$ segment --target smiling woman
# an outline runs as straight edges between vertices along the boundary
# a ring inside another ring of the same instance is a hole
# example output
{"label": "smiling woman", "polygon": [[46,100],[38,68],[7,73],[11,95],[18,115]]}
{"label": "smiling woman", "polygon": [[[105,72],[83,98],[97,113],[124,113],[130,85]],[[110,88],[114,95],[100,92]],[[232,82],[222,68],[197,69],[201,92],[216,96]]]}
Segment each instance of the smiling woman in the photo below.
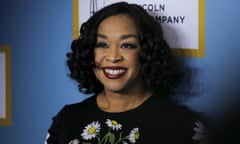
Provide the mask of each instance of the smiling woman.
{"label": "smiling woman", "polygon": [[86,94],[91,94],[93,95],[82,102],[65,106],[54,118],[52,123],[46,143],[51,144],[117,144],[136,143],[140,144],[167,143],[197,143],[201,140],[196,135],[194,130],[199,118],[185,107],[174,104],[169,98],[175,85],[179,81],[177,65],[167,43],[163,38],[163,32],[160,24],[139,5],[122,2],[110,5],[98,11],[83,24],[80,30],[80,37],[72,42],[71,48],[71,52],[67,53],[67,64],[70,70],[70,77],[77,81],[79,85],[79,91]]}

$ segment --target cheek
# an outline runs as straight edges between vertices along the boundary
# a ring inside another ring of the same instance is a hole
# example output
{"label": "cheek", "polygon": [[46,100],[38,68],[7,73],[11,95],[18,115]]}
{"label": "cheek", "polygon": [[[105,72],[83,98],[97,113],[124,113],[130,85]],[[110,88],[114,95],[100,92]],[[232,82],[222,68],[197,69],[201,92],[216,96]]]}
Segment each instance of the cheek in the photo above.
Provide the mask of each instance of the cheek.
{"label": "cheek", "polygon": [[95,75],[97,79],[101,79],[101,69],[97,68],[95,68],[93,69],[94,75]]}
{"label": "cheek", "polygon": [[94,62],[97,68],[99,66],[103,58],[103,54],[100,54],[98,51],[94,51]]}
{"label": "cheek", "polygon": [[129,60],[129,61],[131,64],[136,66],[136,67],[140,66],[139,53],[138,51],[138,53],[134,53],[128,56]]}

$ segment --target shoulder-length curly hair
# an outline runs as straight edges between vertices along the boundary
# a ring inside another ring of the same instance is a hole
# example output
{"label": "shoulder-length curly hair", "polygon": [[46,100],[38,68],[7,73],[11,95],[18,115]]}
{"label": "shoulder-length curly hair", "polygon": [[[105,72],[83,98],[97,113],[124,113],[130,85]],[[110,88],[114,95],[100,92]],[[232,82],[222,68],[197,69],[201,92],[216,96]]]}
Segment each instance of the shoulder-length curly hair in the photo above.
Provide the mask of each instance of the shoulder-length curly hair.
{"label": "shoulder-length curly hair", "polygon": [[119,14],[127,14],[132,18],[136,25],[138,32],[139,40],[141,47],[141,52],[139,58],[141,65],[141,70],[140,70],[146,89],[150,89],[155,93],[163,93],[169,92],[176,81],[176,77],[178,73],[176,68],[175,61],[172,55],[169,47],[163,37],[163,32],[160,24],[151,16],[140,6],[135,4],[129,4],[125,2],[120,2],[105,7],[98,11],[91,17],[81,26],[79,39],[73,40],[71,47],[71,52],[67,53],[67,64],[70,70],[70,77],[78,82],[79,86],[79,91],[83,93],[88,94],[92,93],[97,94],[103,90],[103,86],[96,77],[93,71],[94,66],[95,68],[94,57],[94,48],[96,43],[97,35],[97,30],[101,22],[108,17]]}

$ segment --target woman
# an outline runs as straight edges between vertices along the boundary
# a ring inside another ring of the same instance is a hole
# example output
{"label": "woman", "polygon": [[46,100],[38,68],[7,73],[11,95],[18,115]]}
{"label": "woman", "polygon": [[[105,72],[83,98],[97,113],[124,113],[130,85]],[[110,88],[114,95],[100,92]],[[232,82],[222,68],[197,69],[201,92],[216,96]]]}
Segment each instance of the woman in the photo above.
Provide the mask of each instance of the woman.
{"label": "woman", "polygon": [[72,51],[67,54],[68,59],[67,64],[70,70],[70,76],[79,83],[79,91],[88,94],[94,95],[79,103],[65,106],[57,115],[54,119],[49,131],[48,144],[125,144],[129,143],[146,144],[160,144],[183,143],[187,144],[199,142],[193,138],[196,119],[195,115],[183,107],[173,104],[168,97],[177,79],[178,74],[174,59],[167,44],[163,38],[163,32],[160,25],[141,7],[137,5],[122,2],[107,6],[95,13],[87,22],[82,25],[80,32],[80,37],[72,42]]}

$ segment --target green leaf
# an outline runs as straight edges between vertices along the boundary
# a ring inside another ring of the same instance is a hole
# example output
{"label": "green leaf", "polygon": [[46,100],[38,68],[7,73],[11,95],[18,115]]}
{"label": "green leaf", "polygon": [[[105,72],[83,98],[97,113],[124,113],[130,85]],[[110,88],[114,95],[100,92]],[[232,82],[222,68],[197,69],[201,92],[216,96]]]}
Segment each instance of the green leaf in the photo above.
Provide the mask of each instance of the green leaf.
{"label": "green leaf", "polygon": [[111,132],[108,136],[110,144],[114,144],[115,140],[115,135],[112,133]]}

